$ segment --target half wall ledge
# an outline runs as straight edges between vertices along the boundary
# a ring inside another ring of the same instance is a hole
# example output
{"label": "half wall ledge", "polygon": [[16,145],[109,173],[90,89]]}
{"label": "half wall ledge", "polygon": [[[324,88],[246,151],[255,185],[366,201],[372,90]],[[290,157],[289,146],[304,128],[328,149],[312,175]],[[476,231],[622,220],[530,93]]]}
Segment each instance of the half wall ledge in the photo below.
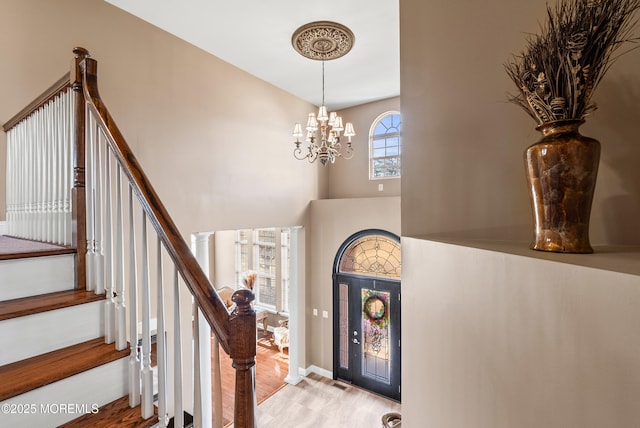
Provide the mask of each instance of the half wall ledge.
{"label": "half wall ledge", "polygon": [[625,246],[593,245],[594,253],[590,254],[551,253],[529,249],[529,240],[493,240],[484,238],[472,239],[439,234],[437,235],[423,235],[411,237],[417,239],[438,242],[485,250],[555,262],[568,264],[640,276],[640,246]]}

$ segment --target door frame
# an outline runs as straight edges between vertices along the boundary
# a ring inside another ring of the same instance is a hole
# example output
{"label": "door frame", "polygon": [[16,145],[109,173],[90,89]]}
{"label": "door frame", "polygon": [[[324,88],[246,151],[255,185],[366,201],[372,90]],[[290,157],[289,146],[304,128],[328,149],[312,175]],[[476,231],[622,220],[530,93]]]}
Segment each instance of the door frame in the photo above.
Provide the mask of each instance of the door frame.
{"label": "door frame", "polygon": [[[398,386],[397,392],[389,390],[387,393],[372,391],[383,395],[400,403],[401,393],[400,389],[401,373],[401,360],[400,337],[401,333],[400,318],[401,307],[400,302],[401,280],[389,278],[340,272],[340,265],[345,252],[353,243],[362,238],[369,236],[380,235],[400,243],[400,237],[390,232],[380,229],[365,229],[353,234],[343,242],[335,256],[332,275],[333,289],[333,376],[334,381],[339,379],[368,390],[367,385],[353,382],[353,375],[345,376],[345,370],[340,368],[340,285],[347,283],[351,295],[351,279],[358,282],[369,281],[373,289],[376,281],[395,288],[398,296],[397,309],[397,318],[394,314],[398,328],[397,333],[398,337],[390,337],[390,342],[398,344],[397,351],[393,352],[394,356],[393,363],[395,367],[390,368],[391,375],[396,377],[395,382]],[[349,372],[354,368],[354,364],[349,364]],[[350,352],[350,361],[352,356]]]}

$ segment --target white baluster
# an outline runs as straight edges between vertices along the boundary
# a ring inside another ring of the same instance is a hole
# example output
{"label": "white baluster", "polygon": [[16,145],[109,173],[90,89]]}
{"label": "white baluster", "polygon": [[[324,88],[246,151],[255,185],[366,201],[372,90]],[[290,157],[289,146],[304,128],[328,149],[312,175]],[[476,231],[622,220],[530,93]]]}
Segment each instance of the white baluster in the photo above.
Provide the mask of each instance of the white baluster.
{"label": "white baluster", "polygon": [[11,221],[9,227],[9,234],[15,236],[19,236],[20,224],[23,209],[21,205],[24,194],[22,190],[22,185],[24,185],[24,181],[21,176],[25,169],[23,162],[25,149],[23,135],[24,123],[22,123],[12,130],[11,143],[13,155],[13,171],[12,176],[13,180],[12,187],[13,191],[12,204],[12,210]]}
{"label": "white baluster", "polygon": [[13,164],[14,166],[12,175],[13,179],[12,190],[13,188],[13,208],[12,219],[9,230],[9,234],[15,236],[19,236],[23,210],[22,203],[24,196],[23,186],[25,182],[21,175],[25,170],[25,166],[23,162],[25,150],[24,127],[24,121],[16,126],[12,131],[11,144],[13,148]]}
{"label": "white baluster", "polygon": [[26,133],[27,123],[21,122],[17,130],[18,134],[15,144],[19,171],[15,173],[16,181],[15,186],[17,190],[16,201],[16,217],[15,236],[24,237],[25,233],[24,224],[25,226],[26,205],[26,201],[28,194],[28,188],[29,184],[28,175],[29,169],[27,163],[28,146],[29,142]]}
{"label": "white baluster", "polygon": [[15,171],[15,153],[13,145],[13,139],[15,135],[14,133],[15,127],[8,131],[6,139],[7,155],[6,185],[7,190],[5,198],[6,200],[6,221],[7,233],[11,235],[14,227],[14,205],[15,201],[14,199],[16,190],[14,186],[15,181],[14,177]]}
{"label": "white baluster", "polygon": [[29,124],[23,122],[21,131],[22,137],[19,141],[21,141],[20,147],[21,159],[21,166],[22,172],[17,175],[19,178],[21,185],[19,186],[20,202],[19,212],[20,216],[17,236],[22,237],[27,237],[27,221],[28,209],[29,193],[33,177],[29,174],[31,173],[30,160],[29,156],[31,143],[28,138],[28,128]]}
{"label": "white baluster", "polygon": [[97,290],[97,279],[95,273],[95,268],[96,264],[95,259],[95,199],[94,192],[96,171],[95,152],[95,146],[96,142],[95,133],[96,129],[92,115],[88,114],[88,109],[85,109],[85,116],[87,117],[86,126],[86,148],[85,159],[86,171],[85,178],[86,200],[86,277],[86,289],[89,291]]}
{"label": "white baluster", "polygon": [[71,158],[73,150],[71,144],[73,134],[72,131],[74,126],[73,117],[70,110],[73,109],[73,99],[70,88],[65,94],[65,107],[63,111],[65,127],[63,134],[63,138],[62,143],[63,147],[62,152],[62,173],[63,179],[61,184],[62,188],[62,208],[63,216],[61,228],[61,233],[63,237],[62,242],[65,245],[71,245],[72,241],[72,236],[71,223],[72,219],[71,210],[71,191],[73,184],[73,170],[71,162]]}
{"label": "white baluster", "polygon": [[166,385],[166,350],[164,310],[164,290],[162,266],[162,247],[160,238],[158,236],[157,241],[157,260],[156,264],[157,272],[157,330],[157,366],[158,388],[158,414],[160,427],[166,427],[168,420],[167,404]]}
{"label": "white baluster", "polygon": [[182,396],[182,385],[183,381],[182,366],[182,343],[180,311],[180,299],[178,275],[177,269],[174,265],[174,279],[173,296],[174,306],[173,310],[174,314],[174,427],[180,428],[184,428],[184,414]]}
{"label": "white baluster", "polygon": [[60,168],[61,145],[61,137],[60,133],[64,126],[60,113],[61,111],[63,100],[61,95],[58,95],[52,105],[52,122],[53,120],[52,147],[53,150],[50,162],[52,167],[51,170],[51,181],[50,185],[51,191],[51,203],[52,215],[50,220],[51,228],[50,233],[52,243],[61,244],[60,237],[59,223],[60,217],[60,185],[62,172]]}
{"label": "white baluster", "polygon": [[[105,188],[103,196],[105,213],[104,229],[105,277],[105,289],[106,293],[105,310],[105,343],[113,343],[115,340],[115,308],[114,295],[113,262],[112,219],[112,193],[111,158],[108,143],[105,138],[104,146],[105,160]],[[103,135],[100,130],[99,136]]]}
{"label": "white baluster", "polygon": [[47,242],[51,242],[51,226],[50,222],[51,218],[52,210],[50,194],[52,173],[51,170],[52,144],[52,125],[53,121],[51,115],[53,106],[49,103],[43,106],[43,118],[42,127],[40,130],[40,138],[42,142],[42,177],[41,186],[42,190],[41,197],[41,221],[40,226],[41,228],[38,239]]}
{"label": "white baluster", "polygon": [[16,140],[16,150],[18,157],[19,155],[18,163],[20,171],[16,171],[15,177],[18,182],[16,184],[17,191],[16,208],[17,214],[16,219],[15,236],[24,237],[24,230],[26,210],[27,189],[29,184],[27,177],[28,171],[28,166],[26,161],[27,157],[29,143],[26,136],[26,123],[20,123],[19,136]]}
{"label": "white baluster", "polygon": [[203,388],[202,383],[202,367],[200,335],[201,327],[201,315],[196,302],[193,302],[194,342],[193,368],[194,372],[194,413],[193,418],[194,426],[203,426],[204,420],[203,416],[204,412],[203,407],[203,401],[202,392]]}
{"label": "white baluster", "polygon": [[62,121],[64,125],[61,131],[61,136],[60,147],[61,152],[60,161],[61,176],[60,187],[60,221],[59,225],[60,231],[60,241],[62,245],[71,245],[71,239],[68,234],[67,223],[67,203],[70,203],[70,196],[71,185],[69,181],[72,172],[69,165],[66,162],[68,154],[69,146],[72,136],[69,130],[71,124],[69,114],[68,116],[69,105],[71,101],[69,88],[63,95],[63,104],[61,112]]}
{"label": "white baluster", "polygon": [[129,369],[129,406],[134,407],[140,404],[140,360],[138,354],[138,337],[137,328],[138,324],[137,305],[137,280],[136,257],[135,225],[133,203],[133,194],[131,186],[128,186],[129,216],[129,254],[130,258],[129,269],[129,308],[130,346]]}
{"label": "white baluster", "polygon": [[29,211],[28,228],[27,238],[32,239],[36,238],[37,213],[38,187],[40,170],[39,165],[39,148],[36,136],[35,135],[40,116],[39,112],[34,112],[34,121],[29,123],[29,139],[31,152],[29,157],[33,160],[30,162],[32,178],[30,181]]}
{"label": "white baluster", "polygon": [[32,167],[33,179],[31,180],[30,213],[28,239],[37,239],[38,228],[39,224],[38,218],[39,212],[39,186],[41,169],[40,166],[40,146],[41,142],[37,137],[37,128],[41,119],[41,115],[39,111],[34,112],[34,121],[30,124],[30,128],[31,156],[33,156]]}
{"label": "white baluster", "polygon": [[[208,323],[194,302],[195,309],[194,322],[195,322],[194,339],[194,425],[204,428],[212,428],[212,395],[211,370],[211,330]],[[209,272],[209,255],[208,250],[209,234],[199,234],[195,236],[193,251],[198,262],[204,272]],[[215,418],[221,418],[221,415],[214,415]]]}
{"label": "white baluster", "polygon": [[143,419],[148,419],[154,415],[153,407],[153,373],[151,367],[151,344],[150,321],[150,290],[149,267],[147,236],[147,222],[146,215],[143,210],[141,238],[142,236],[142,399],[141,412]]}
{"label": "white baluster", "polygon": [[211,350],[213,358],[212,365],[212,371],[213,396],[213,428],[222,428],[223,424],[222,393],[222,380],[221,371],[220,348],[220,344],[216,335],[212,335],[212,343]]}
{"label": "white baluster", "polygon": [[118,163],[116,174],[116,180],[115,184],[116,188],[116,243],[115,254],[116,276],[115,282],[116,284],[115,302],[116,318],[116,349],[121,350],[125,349],[127,345],[126,334],[126,310],[124,300],[124,235],[122,205],[121,176],[121,168]]}
{"label": "white baluster", "polygon": [[[95,180],[93,184],[95,198],[94,203],[94,264],[95,286],[96,294],[100,294],[105,293],[105,259],[103,251],[103,239],[102,230],[103,226],[102,217],[102,198],[102,184],[104,179],[102,170],[103,166],[100,132],[98,124],[94,122],[95,126],[95,143],[94,147],[95,175]],[[111,298],[108,292],[106,295],[107,301]]]}
{"label": "white baluster", "polygon": [[67,124],[65,115],[66,103],[66,93],[62,92],[58,98],[58,102],[56,105],[56,120],[55,145],[54,172],[55,179],[54,194],[54,200],[53,204],[54,208],[54,242],[58,244],[64,244],[64,213],[63,209],[64,189],[64,179],[67,171],[64,168],[64,150],[65,132]]}
{"label": "white baluster", "polygon": [[46,114],[42,108],[39,112],[39,121],[37,125],[35,136],[37,144],[37,157],[38,161],[37,170],[36,197],[36,210],[35,231],[33,237],[36,240],[42,240],[45,234],[44,231],[46,223],[46,211],[45,196],[44,192],[45,188],[45,178],[46,160],[47,154],[46,150],[47,146],[46,130]]}
{"label": "white baluster", "polygon": [[47,167],[44,184],[45,186],[45,195],[46,215],[47,219],[46,223],[45,238],[46,242],[55,242],[54,229],[55,214],[54,199],[54,189],[57,180],[55,166],[56,149],[55,147],[56,141],[55,134],[57,125],[55,112],[57,99],[57,96],[53,101],[48,104],[47,128],[46,132],[49,134],[47,139],[49,143],[48,154],[45,160]]}

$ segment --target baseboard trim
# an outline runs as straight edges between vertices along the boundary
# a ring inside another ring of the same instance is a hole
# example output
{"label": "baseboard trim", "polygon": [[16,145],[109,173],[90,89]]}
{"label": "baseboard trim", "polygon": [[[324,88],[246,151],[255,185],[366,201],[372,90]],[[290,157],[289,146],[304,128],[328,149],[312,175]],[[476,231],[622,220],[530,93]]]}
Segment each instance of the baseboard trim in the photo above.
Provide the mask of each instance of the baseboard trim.
{"label": "baseboard trim", "polygon": [[319,367],[314,365],[312,365],[306,368],[307,369],[300,368],[299,371],[305,377],[310,374],[313,373],[329,379],[333,379],[333,373],[330,371]]}

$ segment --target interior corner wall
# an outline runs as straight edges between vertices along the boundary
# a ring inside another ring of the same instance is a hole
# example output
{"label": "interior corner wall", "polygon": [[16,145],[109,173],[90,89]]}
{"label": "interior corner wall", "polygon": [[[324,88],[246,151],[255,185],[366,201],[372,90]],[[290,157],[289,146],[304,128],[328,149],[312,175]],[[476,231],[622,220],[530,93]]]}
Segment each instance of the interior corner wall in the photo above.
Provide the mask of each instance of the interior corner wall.
{"label": "interior corner wall", "polygon": [[[306,289],[306,304],[304,313],[300,314],[307,319],[306,332],[306,358],[301,360],[304,369],[313,366],[331,372],[333,368],[333,294],[332,277],[334,260],[338,250],[345,240],[355,233],[367,229],[381,229],[400,235],[400,197],[384,197],[382,198],[363,198],[320,200],[312,201],[310,208],[310,230],[307,230],[307,269],[310,281]],[[313,309],[318,309],[318,316],[313,316]],[[323,311],[327,311],[328,318],[322,317]]]}
{"label": "interior corner wall", "polygon": [[[270,226],[303,224],[309,200],[327,197],[327,172],[318,166],[298,161],[292,155],[291,124],[316,107],[243,71],[101,0],[62,0],[51,2],[36,0],[11,0],[0,3],[0,13],[3,19],[3,36],[0,40],[2,63],[0,70],[0,122],[4,123],[70,70],[73,47],[86,47],[98,62],[100,94],[183,236],[196,232]],[[0,152],[6,152],[5,135],[0,132]],[[5,175],[0,173],[0,189],[5,187]],[[0,205],[4,211],[5,200],[0,190]]]}
{"label": "interior corner wall", "polygon": [[[356,134],[353,138],[354,156],[349,160],[338,159],[335,164],[327,166],[329,178],[328,198],[332,199],[345,198],[386,197],[400,195],[400,178],[394,178],[369,180],[369,156],[370,152],[369,139],[372,123],[381,115],[390,111],[400,111],[400,97],[394,97],[349,108],[338,112],[343,118],[343,122],[353,122]],[[382,191],[378,188],[382,184]]]}
{"label": "interior corner wall", "polygon": [[[441,2],[418,0],[400,0],[401,64],[401,107],[403,122],[402,226],[404,236],[467,231],[525,225],[524,239],[528,239],[532,222],[523,165],[523,153],[526,147],[540,139],[533,120],[518,107],[506,101],[508,92],[517,91],[502,65],[524,49],[527,34],[537,32],[546,15],[546,3],[521,0],[504,0]],[[638,121],[640,114],[640,51],[633,50],[618,58],[595,92],[593,99],[599,107],[581,128],[582,134],[598,139],[602,145],[601,161],[591,217],[591,241],[595,244],[640,244],[640,145],[638,141]]]}

